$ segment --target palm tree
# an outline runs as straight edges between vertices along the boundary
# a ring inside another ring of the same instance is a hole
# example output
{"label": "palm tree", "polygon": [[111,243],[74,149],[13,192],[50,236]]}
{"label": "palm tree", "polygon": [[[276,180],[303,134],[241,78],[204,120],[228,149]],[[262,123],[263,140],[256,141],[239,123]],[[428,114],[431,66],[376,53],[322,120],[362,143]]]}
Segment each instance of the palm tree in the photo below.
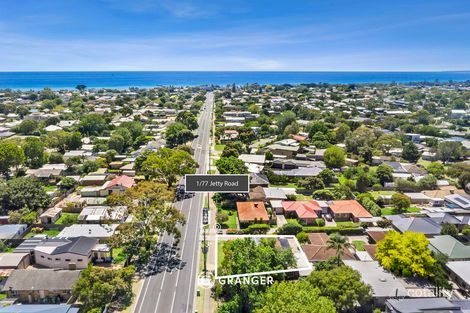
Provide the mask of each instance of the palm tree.
{"label": "palm tree", "polygon": [[346,237],[341,235],[338,233],[333,233],[329,238],[327,242],[327,249],[332,249],[336,250],[336,256],[338,264],[339,265],[340,265],[341,257],[342,256],[344,252],[344,248],[345,248],[349,247],[350,243],[347,241]]}

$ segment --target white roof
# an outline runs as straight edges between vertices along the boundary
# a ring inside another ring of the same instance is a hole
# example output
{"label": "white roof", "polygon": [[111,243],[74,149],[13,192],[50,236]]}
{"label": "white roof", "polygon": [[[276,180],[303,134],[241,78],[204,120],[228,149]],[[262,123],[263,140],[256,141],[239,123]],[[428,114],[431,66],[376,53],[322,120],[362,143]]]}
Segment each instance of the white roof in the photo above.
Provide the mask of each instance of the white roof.
{"label": "white roof", "polygon": [[469,272],[470,265],[470,261],[451,261],[446,264],[446,266],[467,284],[470,284],[470,270]]}
{"label": "white roof", "polygon": [[70,226],[63,229],[56,237],[63,238],[68,238],[84,236],[84,237],[99,238],[107,238],[112,236],[119,224],[100,225],[94,224],[75,224]]}
{"label": "white roof", "polygon": [[385,297],[406,296],[408,295],[407,291],[402,283],[399,279],[389,272],[384,269],[377,261],[364,261],[344,260],[343,262],[347,265],[358,271],[361,275],[363,282],[370,285],[373,291],[374,296],[379,297]]}

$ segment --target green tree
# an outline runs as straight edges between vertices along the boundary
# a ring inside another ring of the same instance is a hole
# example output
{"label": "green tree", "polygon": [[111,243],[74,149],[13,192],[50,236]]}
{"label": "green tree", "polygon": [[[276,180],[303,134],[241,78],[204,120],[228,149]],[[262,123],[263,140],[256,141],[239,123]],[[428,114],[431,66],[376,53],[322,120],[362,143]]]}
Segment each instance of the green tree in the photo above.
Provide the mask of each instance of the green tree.
{"label": "green tree", "polygon": [[22,148],[15,144],[16,143],[3,141],[0,144],[0,172],[7,177],[9,177],[10,169],[13,167],[19,167],[24,162],[25,158],[24,152]]}
{"label": "green tree", "polygon": [[278,133],[282,134],[287,126],[291,125],[292,123],[296,121],[296,115],[294,112],[290,111],[284,111],[278,116],[277,123],[278,129]]}
{"label": "green tree", "polygon": [[441,231],[441,235],[449,235],[455,237],[459,234],[459,231],[456,225],[449,223],[443,223],[442,226]]}
{"label": "green tree", "polygon": [[438,144],[437,153],[439,159],[445,162],[458,160],[464,156],[464,154],[463,147],[461,142],[449,141],[443,141]]}
{"label": "green tree", "polygon": [[157,179],[167,184],[168,188],[170,188],[182,176],[186,174],[194,174],[198,165],[193,159],[190,154],[185,151],[178,149],[161,148],[156,152],[149,153],[145,161],[143,161],[141,166],[143,174],[146,176],[153,179]]}
{"label": "green tree", "polygon": [[101,267],[95,267],[91,266],[81,272],[79,278],[74,285],[72,292],[82,304],[81,310],[88,312],[95,310],[99,312],[107,305],[111,305],[119,310],[123,309],[130,305],[133,296],[132,287],[132,283],[135,270],[133,266],[126,267],[119,269],[113,269]]}
{"label": "green tree", "polygon": [[87,86],[83,84],[80,84],[78,85],[74,88],[81,92],[85,91],[87,87]]}
{"label": "green tree", "polygon": [[48,159],[48,163],[53,164],[57,164],[64,163],[64,159],[62,154],[57,152],[52,152],[51,154],[50,152]]}
{"label": "green tree", "polygon": [[277,282],[270,286],[267,290],[256,303],[254,313],[279,313],[281,309],[283,313],[332,313],[336,312],[334,302],[325,296],[321,296],[320,290],[306,281],[302,280],[297,282]]}
{"label": "green tree", "polygon": [[335,182],[336,180],[336,176],[334,172],[330,169],[325,169],[321,171],[318,177],[322,179],[323,183],[327,186]]}
{"label": "green tree", "polygon": [[372,296],[371,287],[363,283],[361,279],[361,275],[356,271],[349,267],[345,266],[340,266],[329,270],[316,270],[311,273],[307,279],[307,281],[315,288],[319,288],[321,296],[327,297],[333,301],[338,312],[354,312],[359,307],[364,307],[370,301]]}
{"label": "green tree", "polygon": [[25,139],[25,143],[23,147],[27,165],[32,168],[38,168],[42,166],[45,162],[45,149],[43,141],[38,138],[34,137],[29,137]]}
{"label": "green tree", "polygon": [[97,171],[99,168],[99,166],[97,162],[96,161],[86,160],[81,166],[80,171],[81,173],[86,174]]}
{"label": "green tree", "polygon": [[446,268],[446,264],[448,260],[448,256],[444,254],[439,252],[440,253],[433,253],[432,255],[436,262],[433,269],[431,280],[436,287],[436,297],[442,297],[441,291],[444,289],[451,290],[453,286],[449,282],[447,276],[445,268]]}
{"label": "green tree", "polygon": [[244,174],[248,173],[248,170],[243,161],[233,156],[229,156],[231,157],[222,157],[215,162],[215,164],[220,174]]}
{"label": "green tree", "polygon": [[430,175],[431,174],[434,175],[436,178],[441,179],[443,178],[445,173],[445,169],[444,165],[440,162],[431,162],[426,168],[426,169]]}
{"label": "green tree", "polygon": [[364,126],[360,126],[349,136],[347,137],[345,142],[347,147],[348,151],[356,154],[359,152],[359,148],[367,146],[372,146],[376,138],[375,134],[373,130]]}
{"label": "green tree", "polygon": [[281,235],[296,235],[302,231],[302,227],[300,224],[296,223],[289,222],[285,224],[278,228],[277,233]]}
{"label": "green tree", "polygon": [[37,121],[27,119],[29,120],[23,120],[17,127],[18,132],[24,135],[30,135],[32,134],[38,129],[39,125]]}
{"label": "green tree", "polygon": [[325,184],[324,184],[322,179],[318,177],[307,177],[307,178],[299,180],[298,183],[299,186],[308,190],[316,190],[325,188]]}
{"label": "green tree", "polygon": [[437,178],[433,175],[426,175],[418,181],[418,186],[422,189],[428,189],[432,190],[437,188]]}
{"label": "green tree", "polygon": [[37,211],[37,210],[46,208],[50,203],[50,198],[45,191],[41,183],[30,177],[18,177],[10,180],[6,182],[0,183],[2,192],[0,192],[2,209],[4,213],[8,210],[17,210],[25,207],[31,210]]}
{"label": "green tree", "polygon": [[119,153],[123,152],[124,148],[126,147],[126,143],[124,138],[121,135],[117,134],[113,134],[110,138],[108,142],[108,147],[109,149],[117,151]]}
{"label": "green tree", "polygon": [[383,185],[387,182],[393,182],[393,168],[386,164],[382,164],[378,166],[376,170],[376,175],[382,185]]}
{"label": "green tree", "polygon": [[342,149],[336,146],[332,146],[328,148],[327,148],[324,153],[323,159],[326,165],[331,168],[339,168],[345,165],[346,154],[345,153]]}
{"label": "green tree", "polygon": [[[222,247],[224,257],[219,268],[220,275],[231,275],[279,270],[286,269],[293,266],[296,262],[292,250],[276,246],[276,240],[269,238],[262,238],[258,243],[250,238],[225,241]],[[216,298],[226,300],[219,310],[222,312],[250,312],[259,297],[259,293],[263,291],[267,287],[260,285],[256,286],[252,285],[224,284],[225,285],[216,284]],[[284,274],[273,275],[275,280],[285,278]]]}
{"label": "green tree", "polygon": [[93,113],[85,115],[80,119],[80,121],[79,126],[78,126],[81,133],[89,136],[90,135],[101,135],[103,131],[107,129],[108,125],[106,121],[101,115]]}
{"label": "green tree", "polygon": [[418,147],[412,142],[408,142],[410,143],[405,144],[403,148],[402,154],[402,158],[408,161],[409,162],[414,163],[418,161],[420,157],[420,152],[419,154]]}
{"label": "green tree", "polygon": [[423,233],[405,232],[402,234],[391,230],[383,239],[377,243],[377,248],[376,257],[384,268],[391,271],[396,275],[408,277],[415,275],[422,277],[431,277],[433,272],[433,268],[436,262],[432,256],[430,250],[428,249],[429,241]]}
{"label": "green tree", "polygon": [[36,219],[37,219],[38,213],[29,209],[25,207],[18,210],[8,212],[8,219],[9,223],[14,224],[27,224],[29,225],[35,223]]}
{"label": "green tree", "polygon": [[80,132],[72,132],[74,133],[70,133],[66,136],[66,140],[65,144],[68,150],[76,150],[80,148],[81,148],[82,144],[81,139],[82,141],[82,137]]}
{"label": "green tree", "polygon": [[331,249],[335,250],[337,259],[338,261],[338,266],[341,260],[341,256],[344,254],[344,250],[348,248],[349,244],[349,243],[346,238],[338,233],[333,233],[333,234],[329,236],[329,238],[327,242],[327,249]]}
{"label": "green tree", "polygon": [[77,183],[77,181],[72,177],[63,177],[60,181],[60,187],[66,190],[70,189],[76,185]]}
{"label": "green tree", "polygon": [[192,113],[189,111],[185,110],[179,112],[176,117],[176,122],[178,122],[184,124],[188,129],[193,130],[197,129],[198,128],[198,124],[196,116]]}
{"label": "green tree", "polygon": [[395,209],[397,213],[401,213],[405,211],[406,209],[410,207],[411,203],[410,198],[405,195],[401,193],[394,193],[391,198],[391,202]]}
{"label": "green tree", "polygon": [[111,239],[111,245],[114,247],[120,247],[131,257],[138,256],[141,261],[145,261],[154,251],[158,236],[165,232],[178,238],[180,237],[179,225],[186,223],[183,214],[175,207],[171,205],[174,195],[174,191],[168,189],[165,184],[149,181],[143,181],[122,193],[114,193],[108,197],[108,202],[111,207],[123,205],[128,206],[129,213],[134,217],[132,223],[123,224],[119,232],[114,235]]}
{"label": "green tree", "polygon": [[178,145],[184,144],[192,139],[193,139],[193,135],[190,129],[187,128],[184,124],[176,122],[176,123],[171,124],[167,129],[165,135],[166,141],[168,146],[173,147],[177,146]]}

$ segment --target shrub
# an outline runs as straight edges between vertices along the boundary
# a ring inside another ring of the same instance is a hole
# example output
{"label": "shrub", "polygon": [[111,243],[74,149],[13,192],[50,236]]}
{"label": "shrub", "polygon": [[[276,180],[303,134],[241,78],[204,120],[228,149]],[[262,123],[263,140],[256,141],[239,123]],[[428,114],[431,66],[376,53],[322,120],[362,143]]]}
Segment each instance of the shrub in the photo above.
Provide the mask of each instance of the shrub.
{"label": "shrub", "polygon": [[302,244],[309,243],[309,241],[308,234],[303,231],[299,233],[296,236],[297,240]]}
{"label": "shrub", "polygon": [[270,226],[266,224],[252,224],[244,231],[245,233],[254,234],[265,234],[270,230]]}
{"label": "shrub", "polygon": [[296,223],[289,223],[285,224],[278,229],[278,233],[282,235],[296,235],[302,231],[302,227],[300,224]]}
{"label": "shrub", "polygon": [[227,213],[223,212],[219,213],[217,213],[216,218],[217,222],[220,223],[224,223],[224,222],[228,221],[229,217]]}
{"label": "shrub", "polygon": [[320,227],[325,226],[325,220],[322,218],[319,218],[315,219],[315,221],[316,225]]}

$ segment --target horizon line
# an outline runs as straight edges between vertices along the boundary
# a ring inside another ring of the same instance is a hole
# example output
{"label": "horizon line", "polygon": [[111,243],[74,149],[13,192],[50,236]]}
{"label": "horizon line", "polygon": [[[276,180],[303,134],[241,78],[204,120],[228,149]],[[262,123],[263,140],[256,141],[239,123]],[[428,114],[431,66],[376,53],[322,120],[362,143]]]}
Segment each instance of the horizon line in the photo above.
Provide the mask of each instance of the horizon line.
{"label": "horizon line", "polygon": [[276,73],[283,72],[290,73],[461,73],[459,72],[465,73],[470,72],[470,69],[464,69],[462,70],[29,70],[7,71],[0,71],[0,73],[69,73],[73,72],[78,73],[86,73],[99,72],[103,73],[118,72],[143,72],[141,73],[149,72],[189,72],[214,73],[221,72],[244,73],[258,73],[262,72],[269,73],[269,72]]}

